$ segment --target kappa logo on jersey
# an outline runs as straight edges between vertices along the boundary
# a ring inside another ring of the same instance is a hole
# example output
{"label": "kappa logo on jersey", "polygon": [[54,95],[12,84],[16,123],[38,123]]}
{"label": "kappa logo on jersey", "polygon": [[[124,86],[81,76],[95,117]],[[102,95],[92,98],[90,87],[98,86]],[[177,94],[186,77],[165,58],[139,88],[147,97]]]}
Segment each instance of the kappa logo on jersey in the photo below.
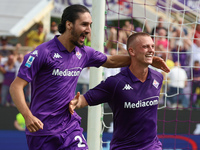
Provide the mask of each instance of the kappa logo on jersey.
{"label": "kappa logo on jersey", "polygon": [[133,89],[129,84],[125,84],[124,88],[121,90],[129,90]]}
{"label": "kappa logo on jersey", "polygon": [[77,58],[80,60],[82,56],[82,55],[78,50],[76,53]]}
{"label": "kappa logo on jersey", "polygon": [[58,53],[54,53],[53,59],[54,58],[62,58]]}
{"label": "kappa logo on jersey", "polygon": [[25,66],[29,68],[30,68],[35,58],[36,57],[30,56],[29,56],[28,60],[26,62]]}
{"label": "kappa logo on jersey", "polygon": [[154,87],[158,88],[159,84],[155,79],[154,79],[153,83]]}
{"label": "kappa logo on jersey", "polygon": [[38,58],[38,50],[36,50],[32,52],[32,54],[37,56]]}

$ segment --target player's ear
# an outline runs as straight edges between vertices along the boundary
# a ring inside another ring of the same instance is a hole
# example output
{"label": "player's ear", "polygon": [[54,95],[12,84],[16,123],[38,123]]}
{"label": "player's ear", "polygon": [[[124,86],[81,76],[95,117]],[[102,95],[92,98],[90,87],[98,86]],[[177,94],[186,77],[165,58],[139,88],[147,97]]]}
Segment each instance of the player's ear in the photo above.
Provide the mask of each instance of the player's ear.
{"label": "player's ear", "polygon": [[131,47],[128,48],[129,53],[131,56],[135,56],[135,50]]}
{"label": "player's ear", "polygon": [[68,21],[66,21],[66,28],[69,30],[71,30],[73,26],[72,22]]}

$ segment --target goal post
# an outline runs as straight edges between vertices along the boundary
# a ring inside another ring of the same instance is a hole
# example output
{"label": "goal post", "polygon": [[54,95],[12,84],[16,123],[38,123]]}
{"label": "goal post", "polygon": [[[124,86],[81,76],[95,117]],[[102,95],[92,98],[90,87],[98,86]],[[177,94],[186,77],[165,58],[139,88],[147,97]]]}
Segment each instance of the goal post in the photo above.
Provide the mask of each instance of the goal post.
{"label": "goal post", "polygon": [[[105,0],[92,0],[92,16],[93,24],[92,22],[91,42],[91,47],[100,52],[104,53],[104,35],[105,15]],[[88,145],[90,150],[100,150],[101,148],[101,133],[102,123],[101,119],[102,115],[101,110],[101,105],[96,105],[98,106],[91,106],[93,107],[88,106],[88,113],[87,140]],[[103,67],[97,68],[92,67],[90,70],[90,80],[89,87],[90,89],[94,87],[98,84],[100,83],[103,78],[102,77]]]}

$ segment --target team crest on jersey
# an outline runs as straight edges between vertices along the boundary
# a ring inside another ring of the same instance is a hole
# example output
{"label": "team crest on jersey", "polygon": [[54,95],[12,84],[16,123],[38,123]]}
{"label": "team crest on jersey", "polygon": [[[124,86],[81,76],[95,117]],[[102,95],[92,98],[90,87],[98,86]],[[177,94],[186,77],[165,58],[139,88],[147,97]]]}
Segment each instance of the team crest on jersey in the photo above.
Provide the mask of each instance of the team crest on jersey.
{"label": "team crest on jersey", "polygon": [[154,79],[153,83],[154,87],[158,88],[159,84],[155,79]]}
{"label": "team crest on jersey", "polygon": [[80,59],[81,59],[82,55],[78,50],[76,53],[77,58]]}
{"label": "team crest on jersey", "polygon": [[29,56],[28,60],[26,62],[25,66],[29,68],[30,68],[35,58],[36,57],[30,56]]}
{"label": "team crest on jersey", "polygon": [[31,54],[32,54],[38,57],[38,50],[34,50]]}

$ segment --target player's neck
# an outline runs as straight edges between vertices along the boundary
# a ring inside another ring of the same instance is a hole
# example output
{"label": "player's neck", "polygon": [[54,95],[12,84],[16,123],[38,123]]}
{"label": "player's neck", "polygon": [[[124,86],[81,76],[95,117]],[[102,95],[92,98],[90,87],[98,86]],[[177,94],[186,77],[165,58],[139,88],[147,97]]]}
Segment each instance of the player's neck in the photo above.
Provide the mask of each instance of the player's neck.
{"label": "player's neck", "polygon": [[145,82],[147,78],[148,72],[148,65],[147,67],[136,65],[130,65],[129,68],[133,75],[138,78],[141,82]]}
{"label": "player's neck", "polygon": [[76,45],[72,44],[68,38],[70,36],[65,35],[67,34],[63,34],[59,36],[58,39],[67,50],[67,51],[72,52],[74,50],[75,46]]}

